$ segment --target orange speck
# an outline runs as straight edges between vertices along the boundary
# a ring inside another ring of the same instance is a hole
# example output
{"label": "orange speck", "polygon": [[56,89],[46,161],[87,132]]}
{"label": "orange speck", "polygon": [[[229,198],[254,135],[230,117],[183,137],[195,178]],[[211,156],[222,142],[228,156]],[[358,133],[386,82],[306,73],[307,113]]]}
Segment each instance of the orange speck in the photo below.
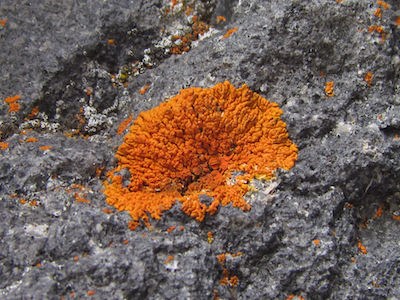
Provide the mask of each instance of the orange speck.
{"label": "orange speck", "polygon": [[179,229],[179,231],[184,231],[185,230],[184,226],[180,226]]}
{"label": "orange speck", "polygon": [[36,267],[40,268],[41,267],[42,267],[41,261],[40,263],[39,261],[36,265]]}
{"label": "orange speck", "polygon": [[37,116],[39,112],[39,106],[34,106],[36,107],[33,107],[31,111],[28,115],[28,118],[32,119],[33,118]]}
{"label": "orange speck", "polygon": [[0,148],[1,150],[5,150],[8,149],[9,145],[9,143],[5,142],[0,142]]}
{"label": "orange speck", "polygon": [[375,32],[379,33],[381,41],[382,42],[384,42],[386,39],[386,35],[387,35],[383,27],[378,25],[372,25],[368,27],[368,32],[371,33]]}
{"label": "orange speck", "polygon": [[382,18],[382,9],[379,7],[375,10],[374,15],[375,16],[379,18]]}
{"label": "orange speck", "polygon": [[109,45],[115,46],[116,44],[116,40],[114,39],[108,39],[107,42],[108,46]]}
{"label": "orange speck", "polygon": [[398,16],[396,17],[394,22],[396,26],[400,26],[400,16]]}
{"label": "orange speck", "polygon": [[[277,168],[288,170],[293,167],[297,158],[297,148],[289,138],[285,124],[280,118],[282,111],[276,103],[270,102],[252,91],[245,85],[237,89],[227,81],[210,88],[190,88],[182,90],[178,95],[150,110],[141,113],[133,124],[116,154],[118,166],[107,174],[107,179],[104,183],[107,203],[121,210],[128,211],[133,219],[128,228],[134,229],[142,222],[150,226],[149,218],[160,219],[164,211],[171,209],[177,201],[182,203],[182,211],[198,221],[203,221],[207,213],[216,213],[218,206],[226,206],[230,204],[245,211],[251,210],[250,204],[242,197],[249,191],[248,180],[262,175],[266,178],[272,178]],[[246,180],[238,180],[234,183],[230,182],[232,172],[236,170],[247,174]],[[214,198],[210,206],[200,201],[201,194]],[[123,170],[128,170],[130,175],[129,183],[119,174]]]}
{"label": "orange speck", "polygon": [[112,209],[108,208],[104,208],[102,209],[103,213],[108,214],[112,214],[114,211]]}
{"label": "orange speck", "polygon": [[27,200],[25,199],[21,199],[20,198],[19,203],[23,205],[27,203]]}
{"label": "orange speck", "polygon": [[214,236],[212,232],[210,231],[208,232],[207,233],[207,237],[208,243],[210,243],[211,244],[214,240]]}
{"label": "orange speck", "polygon": [[386,10],[390,8],[390,6],[387,2],[380,0],[378,0],[377,3],[377,5],[381,7]]}
{"label": "orange speck", "polygon": [[333,97],[335,95],[334,92],[334,83],[333,81],[329,81],[325,83],[325,90],[324,88],[326,96],[331,97]]}
{"label": "orange speck", "polygon": [[77,255],[76,254],[73,258],[74,263],[75,262],[78,262],[79,260],[79,256]]}
{"label": "orange speck", "polygon": [[392,219],[396,221],[400,221],[400,215],[392,215]]}
{"label": "orange speck", "polygon": [[24,140],[26,141],[24,142],[29,143],[33,143],[38,142],[38,139],[34,137],[30,137]]}
{"label": "orange speck", "polygon": [[125,239],[121,242],[125,245],[127,245],[129,242],[129,240]]}
{"label": "orange speck", "polygon": [[90,203],[90,200],[87,199],[79,195],[79,193],[74,193],[74,197],[77,202],[84,203]]}
{"label": "orange speck", "polygon": [[319,239],[315,239],[314,238],[313,243],[316,247],[319,247],[321,242]]}
{"label": "orange speck", "polygon": [[226,255],[227,254],[223,253],[221,254],[220,254],[216,256],[219,263],[222,265],[225,263],[226,259]]}
{"label": "orange speck", "polygon": [[144,85],[141,89],[140,87],[139,93],[142,95],[143,95],[147,92],[151,85],[152,84],[148,84]]}
{"label": "orange speck", "polygon": [[17,112],[19,111],[21,106],[20,105],[18,102],[21,98],[21,96],[19,95],[13,95],[15,96],[11,96],[4,99],[4,102],[8,104],[9,106],[9,113],[13,112]]}
{"label": "orange speck", "polygon": [[223,16],[220,15],[216,17],[216,23],[219,24],[223,22],[226,22],[226,18]]}
{"label": "orange speck", "polygon": [[85,93],[87,96],[91,96],[93,93],[93,88],[91,87],[86,87],[85,89]]}
{"label": "orange speck", "polygon": [[120,135],[125,131],[132,121],[133,119],[132,115],[130,115],[130,116],[122,121],[119,126],[117,130],[117,134]]}
{"label": "orange speck", "polygon": [[364,79],[364,81],[369,85],[367,86],[371,86],[372,84],[373,76],[374,76],[372,72],[370,71],[369,71],[365,74]]}
{"label": "orange speck", "polygon": [[288,300],[305,300],[305,298],[300,295],[297,295],[291,294],[285,299]]}
{"label": "orange speck", "polygon": [[87,292],[87,296],[94,296],[96,293],[96,291],[94,290],[88,290]]}
{"label": "orange speck", "polygon": [[383,213],[383,205],[380,205],[377,209],[374,216],[375,219],[382,217]]}
{"label": "orange speck", "polygon": [[223,36],[224,39],[228,38],[234,33],[238,31],[238,27],[234,27],[234,28],[228,30]]}
{"label": "orange speck", "polygon": [[172,255],[168,255],[164,262],[164,264],[168,264],[172,262],[174,260],[174,256]]}
{"label": "orange speck", "polygon": [[0,26],[2,26],[4,28],[6,26],[8,19],[6,18],[2,19],[0,19]]}
{"label": "orange speck", "polygon": [[343,0],[337,0],[335,1],[339,4],[343,2]]}
{"label": "orange speck", "polygon": [[33,207],[37,207],[38,205],[38,201],[37,200],[33,200],[29,202],[29,205]]}
{"label": "orange speck", "polygon": [[168,234],[169,233],[170,233],[176,229],[176,226],[171,226],[166,230]]}
{"label": "orange speck", "polygon": [[239,280],[238,276],[234,275],[235,276],[231,276],[229,279],[229,285],[233,287],[235,287],[239,284]]}
{"label": "orange speck", "polygon": [[49,145],[43,145],[45,146],[41,146],[38,148],[42,151],[48,151],[52,149],[54,147]]}
{"label": "orange speck", "polygon": [[369,252],[367,252],[367,248],[363,245],[361,241],[359,240],[357,244],[357,246],[360,252],[364,255],[365,255]]}

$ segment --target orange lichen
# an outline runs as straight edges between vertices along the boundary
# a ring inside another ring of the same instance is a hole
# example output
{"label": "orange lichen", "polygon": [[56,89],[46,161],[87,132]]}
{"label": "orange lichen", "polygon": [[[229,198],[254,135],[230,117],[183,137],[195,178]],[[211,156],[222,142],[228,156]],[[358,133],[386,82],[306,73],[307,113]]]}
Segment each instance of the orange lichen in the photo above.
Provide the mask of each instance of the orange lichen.
{"label": "orange lichen", "polygon": [[87,199],[82,196],[78,193],[74,193],[74,197],[76,201],[82,203],[86,203],[86,204],[90,203],[90,200]]}
{"label": "orange lichen", "polygon": [[171,226],[166,230],[168,234],[169,233],[170,233],[176,229],[176,226]]}
{"label": "orange lichen", "polygon": [[31,200],[29,203],[29,205],[33,207],[37,207],[39,204],[37,200]]}
{"label": "orange lichen", "polygon": [[174,45],[170,48],[170,52],[173,54],[181,54],[190,50],[192,42],[193,42],[199,39],[199,36],[203,34],[209,30],[209,26],[208,24],[204,22],[199,20],[198,16],[193,16],[192,20],[193,20],[191,31],[181,36],[180,35],[172,36],[172,42],[174,42]]}
{"label": "orange lichen", "polygon": [[292,294],[290,295],[285,299],[288,300],[304,300],[306,299],[302,296],[300,295],[296,295]]}
{"label": "orange lichen", "polygon": [[28,118],[31,119],[37,116],[39,112],[39,106],[34,106],[36,107],[33,107],[31,111],[28,115]]}
{"label": "orange lichen", "polygon": [[321,242],[319,239],[315,239],[314,238],[313,243],[316,247],[319,247]]}
{"label": "orange lichen", "polygon": [[164,262],[164,264],[169,264],[174,261],[174,256],[172,255],[168,255]]}
{"label": "orange lichen", "polygon": [[116,44],[116,40],[114,39],[108,39],[107,42],[108,45],[115,46]]}
{"label": "orange lichen", "polygon": [[383,205],[380,205],[377,209],[374,216],[374,219],[381,218],[383,214]]}
{"label": "orange lichen", "polygon": [[38,139],[34,137],[28,137],[30,138],[26,138],[25,141],[27,143],[34,143],[38,142]]}
{"label": "orange lichen", "polygon": [[396,26],[400,26],[400,16],[398,16],[396,17],[394,22]]}
{"label": "orange lichen", "polygon": [[228,38],[234,33],[238,31],[238,27],[234,27],[234,28],[229,29],[223,36],[224,39]]}
{"label": "orange lichen", "polygon": [[9,105],[9,109],[8,111],[9,113],[13,112],[17,112],[19,111],[21,107],[19,103],[18,102],[21,98],[21,96],[19,95],[13,95],[15,96],[11,96],[4,99],[4,102],[8,104]]}
{"label": "orange lichen", "polygon": [[0,150],[4,150],[8,149],[9,145],[9,143],[5,142],[0,142]]}
{"label": "orange lichen", "polygon": [[48,151],[52,149],[53,147],[54,146],[46,145],[42,145],[44,146],[40,146],[39,149],[42,151]]}
{"label": "orange lichen", "polygon": [[367,248],[363,245],[361,241],[360,240],[357,242],[357,246],[361,254],[362,253],[364,255],[365,255],[369,252],[367,252]]}
{"label": "orange lichen", "polygon": [[392,219],[396,221],[400,221],[400,215],[393,214],[392,217]]}
{"label": "orange lichen", "polygon": [[212,232],[210,231],[208,232],[207,233],[207,240],[209,244],[213,243],[214,239],[214,236]]}
{"label": "orange lichen", "polygon": [[152,84],[148,84],[144,85],[141,89],[140,87],[139,93],[142,95],[143,95],[147,92],[151,85]]}
{"label": "orange lichen", "polygon": [[374,16],[378,18],[382,18],[382,10],[379,6],[375,11],[374,14]]}
{"label": "orange lichen", "polygon": [[334,83],[333,81],[329,81],[325,83],[325,89],[324,89],[326,96],[331,97],[333,97],[335,95],[334,92]]}
{"label": "orange lichen", "polygon": [[216,17],[216,23],[219,24],[223,22],[226,22],[226,18],[223,16],[220,15]]}
{"label": "orange lichen", "polygon": [[102,211],[103,213],[108,214],[112,214],[113,212],[113,210],[109,208],[103,208]]}
{"label": "orange lichen", "polygon": [[87,296],[94,296],[96,293],[96,291],[94,290],[88,290],[87,292]]}
{"label": "orange lichen", "polygon": [[123,120],[120,124],[117,130],[117,134],[120,135],[124,133],[124,132],[128,127],[132,121],[133,119],[132,115],[130,115],[130,116]]}
{"label": "orange lichen", "polygon": [[22,199],[19,200],[19,203],[23,205],[25,205],[27,202],[27,200],[22,198]]}
{"label": "orange lichen", "polygon": [[367,86],[371,86],[372,85],[373,77],[374,76],[372,72],[370,71],[369,71],[365,74],[364,79],[364,81],[369,85]]}
{"label": "orange lichen", "polygon": [[[289,139],[285,124],[280,118],[282,111],[276,103],[270,102],[252,91],[245,85],[237,89],[227,81],[210,88],[190,88],[182,90],[179,94],[154,109],[141,113],[130,129],[116,155],[118,166],[107,174],[108,179],[104,184],[107,203],[114,206],[121,211],[128,211],[133,218],[129,228],[134,229],[142,221],[149,225],[149,215],[154,219],[160,219],[163,212],[172,208],[176,201],[181,202],[183,212],[201,222],[207,213],[214,214],[220,206],[232,205],[245,211],[249,210],[250,206],[243,197],[249,189],[249,180],[258,176],[269,179],[274,177],[275,171],[279,168],[287,170],[293,167],[297,158],[297,147]],[[209,206],[201,201],[201,194],[210,196],[214,199]],[[129,179],[122,176],[125,170],[129,171]],[[246,175],[238,176],[238,172]]]}
{"label": "orange lichen", "polygon": [[129,244],[129,240],[125,239],[122,241],[122,244],[126,245]]}
{"label": "orange lichen", "polygon": [[2,19],[0,19],[0,26],[4,28],[6,26],[8,19],[6,18]]}
{"label": "orange lichen", "polygon": [[387,2],[380,0],[378,0],[377,3],[377,5],[381,7],[386,10],[390,8],[390,6]]}
{"label": "orange lichen", "polygon": [[384,29],[383,26],[377,25],[372,25],[368,27],[368,32],[371,33],[375,32],[379,33],[382,44],[386,39],[387,34]]}
{"label": "orange lichen", "polygon": [[79,256],[77,255],[76,254],[73,258],[74,263],[75,262],[78,262],[79,260]]}

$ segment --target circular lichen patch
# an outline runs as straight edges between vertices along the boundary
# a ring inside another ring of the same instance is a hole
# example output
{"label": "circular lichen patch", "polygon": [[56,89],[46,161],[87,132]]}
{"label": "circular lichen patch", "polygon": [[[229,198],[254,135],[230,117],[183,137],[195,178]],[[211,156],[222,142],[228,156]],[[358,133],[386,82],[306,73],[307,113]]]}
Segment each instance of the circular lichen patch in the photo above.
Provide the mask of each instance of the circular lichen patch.
{"label": "circular lichen patch", "polygon": [[[249,189],[248,183],[250,179],[257,177],[271,179],[278,168],[287,170],[294,166],[298,150],[295,144],[289,139],[285,124],[280,118],[282,111],[276,103],[270,102],[251,90],[245,85],[237,89],[227,81],[210,88],[185,88],[177,95],[149,111],[142,112],[131,127],[116,155],[118,166],[108,173],[108,179],[104,182],[107,202],[120,210],[128,211],[133,219],[130,226],[133,230],[142,221],[148,225],[149,216],[158,220],[164,211],[169,210],[177,201],[181,202],[183,212],[201,222],[207,213],[212,214],[216,213],[219,206],[230,204],[247,211],[251,207],[243,197]],[[201,194],[211,196],[213,200],[209,206],[198,199]],[[240,176],[232,177],[233,172],[240,172]],[[122,174],[129,173],[128,178]]]}

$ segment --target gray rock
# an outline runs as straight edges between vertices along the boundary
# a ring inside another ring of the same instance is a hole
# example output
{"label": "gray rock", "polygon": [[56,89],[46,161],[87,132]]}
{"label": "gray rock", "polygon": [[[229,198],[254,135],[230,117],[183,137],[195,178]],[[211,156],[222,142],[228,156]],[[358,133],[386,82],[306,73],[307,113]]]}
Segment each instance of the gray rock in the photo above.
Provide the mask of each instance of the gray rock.
{"label": "gray rock", "polygon": [[[240,0],[187,1],[201,20],[213,26],[204,36],[190,44],[190,51],[179,55],[171,55],[172,35],[178,35],[190,29],[190,20],[178,6],[167,13],[171,1],[154,0],[136,1],[18,1],[2,0],[0,19],[8,18],[4,28],[0,24],[0,99],[20,93],[21,111],[9,114],[7,103],[0,104],[0,137],[9,147],[0,151],[0,291],[1,299],[66,299],[90,297],[105,299],[285,299],[294,295],[308,299],[400,299],[399,285],[400,246],[397,241],[400,212],[400,112],[399,49],[400,27],[394,23],[400,9],[398,1],[388,1],[389,9],[367,1],[280,1]],[[134,231],[128,230],[129,215],[125,212],[110,212],[101,189],[106,172],[115,165],[114,154],[123,137],[115,133],[122,120],[156,106],[188,86],[209,87],[227,79],[237,86],[245,83],[253,90],[282,106],[290,137],[299,147],[299,158],[294,168],[287,172],[279,171],[274,182],[255,182],[258,190],[246,196],[253,208],[247,213],[227,205],[200,224],[186,216],[177,205],[148,228],[142,226]],[[326,81],[334,81],[334,97],[325,96],[324,89]],[[221,285],[223,277],[238,278],[238,284]],[[233,27],[239,29],[228,38],[221,37]],[[368,71],[374,74],[369,85],[363,78]],[[152,84],[144,95],[137,91],[147,84]],[[379,6],[383,10],[381,19],[373,14]],[[216,24],[218,15],[226,16],[226,22]],[[373,24],[382,26],[385,34],[374,30]],[[37,115],[30,114],[35,106],[40,109]],[[226,253],[226,260],[218,260],[218,255]],[[33,136],[37,142],[27,142]]]}

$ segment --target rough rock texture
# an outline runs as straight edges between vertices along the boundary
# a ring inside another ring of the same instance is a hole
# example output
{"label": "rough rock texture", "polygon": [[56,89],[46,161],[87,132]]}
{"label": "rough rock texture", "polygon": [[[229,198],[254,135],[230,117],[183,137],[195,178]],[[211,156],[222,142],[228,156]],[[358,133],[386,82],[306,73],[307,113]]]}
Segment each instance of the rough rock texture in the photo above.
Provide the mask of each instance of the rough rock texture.
{"label": "rough rock texture", "polygon": [[[229,0],[187,1],[190,10],[179,1],[145,0],[21,1],[1,0],[0,14],[0,99],[17,94],[21,95],[19,112],[8,113],[8,104],[1,102],[0,136],[3,148],[0,152],[0,294],[2,299],[66,299],[91,297],[105,299],[284,299],[296,296],[311,299],[373,299],[400,298],[400,246],[397,240],[400,223],[400,62],[399,51],[400,31],[398,15],[399,1],[322,0],[304,1]],[[149,228],[128,229],[129,214],[115,212],[105,204],[102,183],[105,172],[115,166],[114,152],[123,139],[116,132],[120,123],[129,116],[155,106],[185,87],[192,86],[208,87],[227,79],[238,86],[245,82],[253,90],[281,105],[291,138],[299,147],[299,162],[288,172],[279,172],[274,182],[256,182],[258,190],[247,197],[253,208],[248,213],[227,206],[201,223],[192,220],[175,207]],[[191,51],[172,56],[168,48],[190,29],[194,14],[211,28],[204,36],[190,44]],[[334,81],[334,96],[328,97],[324,90],[326,82]],[[227,38],[221,36],[236,26],[237,31]],[[368,71],[373,73],[372,81],[364,79]],[[217,22],[217,16],[224,16],[227,21]],[[138,90],[150,83],[148,92]]]}

